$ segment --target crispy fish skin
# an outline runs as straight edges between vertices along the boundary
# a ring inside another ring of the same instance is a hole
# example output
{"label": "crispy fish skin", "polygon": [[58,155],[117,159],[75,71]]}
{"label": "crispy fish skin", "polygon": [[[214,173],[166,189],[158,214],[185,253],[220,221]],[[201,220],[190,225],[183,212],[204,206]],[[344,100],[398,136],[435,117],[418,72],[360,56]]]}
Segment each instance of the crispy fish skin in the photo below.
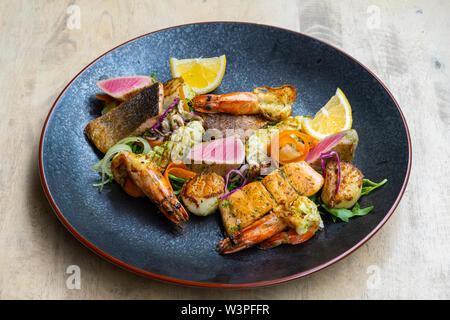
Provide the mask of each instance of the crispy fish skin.
{"label": "crispy fish skin", "polygon": [[85,129],[85,133],[98,149],[104,153],[120,140],[128,136],[139,135],[156,124],[162,111],[164,92],[162,84],[158,82],[149,87],[145,88],[134,95],[129,99],[110,111],[90,122]]}

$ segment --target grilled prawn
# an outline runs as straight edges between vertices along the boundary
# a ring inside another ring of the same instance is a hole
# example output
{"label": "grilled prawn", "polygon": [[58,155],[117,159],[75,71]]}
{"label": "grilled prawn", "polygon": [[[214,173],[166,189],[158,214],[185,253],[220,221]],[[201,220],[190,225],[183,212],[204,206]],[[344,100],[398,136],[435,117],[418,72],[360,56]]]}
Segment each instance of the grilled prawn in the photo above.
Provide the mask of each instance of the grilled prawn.
{"label": "grilled prawn", "polygon": [[288,205],[297,199],[301,196],[308,197],[318,192],[323,185],[324,181],[323,177],[303,161],[301,162],[287,164],[267,175],[261,182],[257,181],[247,184],[241,189],[236,191],[219,202],[219,207],[225,229],[230,236],[237,231],[242,230],[257,220],[261,218],[279,205]]}
{"label": "grilled prawn", "polygon": [[[262,242],[261,248],[268,249],[283,243],[288,243],[295,244],[303,242],[309,239],[314,235],[316,231],[323,227],[323,223],[315,203],[305,196],[300,196],[289,205],[284,204],[276,207],[268,214],[242,230],[235,233],[217,244],[217,249],[220,254],[229,254],[242,250]],[[289,232],[282,232],[289,228]]]}
{"label": "grilled prawn", "polygon": [[112,160],[111,169],[115,180],[121,185],[125,192],[134,197],[146,196],[155,203],[163,214],[171,221],[177,225],[188,220],[189,217],[186,211],[173,192],[168,182],[163,176],[159,167],[154,164],[146,154],[136,154],[126,151],[122,151]]}
{"label": "grilled prawn", "polygon": [[267,87],[259,87],[254,89],[253,92],[238,92],[219,95],[210,94],[197,96],[193,100],[193,106],[196,111],[206,113],[227,113],[241,115],[260,114],[269,120],[278,122],[287,118],[292,114],[292,105],[295,101],[296,97],[296,89],[290,85],[285,85],[275,88]]}

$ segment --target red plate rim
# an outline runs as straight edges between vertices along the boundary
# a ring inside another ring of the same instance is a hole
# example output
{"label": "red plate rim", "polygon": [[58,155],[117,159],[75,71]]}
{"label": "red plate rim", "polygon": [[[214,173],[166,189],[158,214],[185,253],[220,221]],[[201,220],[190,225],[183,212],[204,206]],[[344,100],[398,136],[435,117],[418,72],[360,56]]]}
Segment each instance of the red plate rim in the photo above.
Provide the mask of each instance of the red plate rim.
{"label": "red plate rim", "polygon": [[[301,278],[314,273],[327,267],[343,259],[355,251],[370,239],[387,221],[391,217],[398,205],[404,193],[409,180],[412,160],[412,145],[408,125],[398,103],[385,85],[376,75],[360,62],[340,49],[321,40],[303,33],[279,27],[263,24],[245,22],[229,21],[213,21],[209,22],[201,22],[185,24],[161,29],[142,35],[127,41],[111,49],[98,57],[82,69],[65,87],[57,97],[45,120],[41,134],[39,148],[39,168],[41,183],[47,198],[50,204],[58,218],[62,223],[72,234],[76,238],[87,247],[104,259],[116,265],[134,273],[158,280],[187,286],[213,288],[230,288],[232,289],[261,287],[278,284]],[[130,265],[112,256],[98,248],[81,235],[69,222],[64,216],[56,204],[50,192],[43,170],[43,141],[49,119],[55,107],[61,96],[76,78],[95,62],[110,52],[128,43],[151,34],[170,29],[199,24],[214,24],[216,23],[244,24],[268,27],[297,34],[314,40],[324,44],[336,50],[354,61],[367,71],[378,81],[394,102],[401,116],[406,131],[408,142],[408,161],[407,172],[401,188],[400,192],[395,201],[383,219],[372,231],[356,244],[352,247],[338,256],[322,264],[308,270],[288,276],[280,278],[262,281],[247,283],[226,284],[203,282],[191,281],[174,278],[153,273]]]}

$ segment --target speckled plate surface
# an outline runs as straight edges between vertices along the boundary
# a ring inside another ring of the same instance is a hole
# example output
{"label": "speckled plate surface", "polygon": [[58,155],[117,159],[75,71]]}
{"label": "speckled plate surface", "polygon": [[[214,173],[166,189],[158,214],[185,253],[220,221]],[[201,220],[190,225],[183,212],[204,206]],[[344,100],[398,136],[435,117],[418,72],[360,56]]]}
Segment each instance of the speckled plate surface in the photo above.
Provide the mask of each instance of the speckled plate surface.
{"label": "speckled plate surface", "polygon": [[[152,278],[188,285],[212,287],[253,287],[274,284],[298,278],[320,270],[344,257],[358,248],[376,232],[392,214],[406,187],[411,165],[411,144],[406,122],[392,95],[372,73],[348,55],[322,42],[298,33],[273,27],[243,23],[204,23],[175,27],[155,32],[130,41],[104,54],[85,68],[70,82],[57,99],[45,123],[41,138],[39,162],[43,188],[58,217],[71,233],[88,247],[106,259],[126,269]],[[98,161],[101,155],[85,137],[83,131],[87,123],[100,115],[101,107],[92,96],[99,91],[95,84],[99,79],[129,75],[149,75],[156,71],[158,81],[165,81],[171,77],[169,62],[170,57],[184,58],[218,56],[223,54],[227,55],[227,69],[221,85],[215,92],[249,91],[258,86],[294,85],[299,91],[293,109],[294,115],[312,115],[329,100],[338,86],[344,91],[353,109],[353,126],[359,133],[360,141],[354,162],[368,178],[377,182],[387,177],[389,181],[384,187],[361,199],[361,207],[374,205],[375,209],[369,215],[354,219],[347,223],[333,223],[329,217],[324,217],[325,229],[308,242],[297,246],[285,245],[269,251],[262,251],[254,248],[226,256],[216,254],[215,246],[223,237],[219,213],[202,219],[193,216],[181,232],[177,232],[147,199],[134,199],[126,195],[116,183],[109,184],[101,194],[91,185],[99,181],[99,175],[89,170],[90,165]]]}

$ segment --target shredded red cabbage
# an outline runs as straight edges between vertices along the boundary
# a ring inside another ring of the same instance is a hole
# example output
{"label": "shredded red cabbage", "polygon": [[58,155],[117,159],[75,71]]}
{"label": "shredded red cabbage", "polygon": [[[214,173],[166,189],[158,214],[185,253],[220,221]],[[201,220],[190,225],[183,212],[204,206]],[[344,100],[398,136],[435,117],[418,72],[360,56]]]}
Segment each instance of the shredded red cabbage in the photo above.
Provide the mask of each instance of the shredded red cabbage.
{"label": "shredded red cabbage", "polygon": [[336,191],[336,195],[338,192],[339,188],[341,179],[341,175],[340,162],[338,154],[336,151],[330,151],[326,153],[321,153],[320,157],[321,159],[322,169],[324,178],[326,175],[326,171],[324,162],[324,158],[329,158],[335,156],[337,160],[338,172],[338,181]]}
{"label": "shredded red cabbage", "polygon": [[175,98],[173,104],[168,107],[164,112],[160,118],[160,119],[157,124],[150,129],[151,130],[153,130],[159,127],[167,114],[171,108],[173,108],[178,103],[180,99],[179,98]]}
{"label": "shredded red cabbage", "polygon": [[[226,175],[226,179],[225,184],[224,191],[226,194],[220,197],[220,199],[226,198],[227,197],[238,190],[242,189],[246,184],[247,180],[244,175],[240,170],[232,169],[228,171],[228,172]],[[227,192],[227,186],[229,181],[229,177],[232,172],[234,172],[240,175],[244,180],[244,181],[240,187],[228,193],[225,192]]]}

